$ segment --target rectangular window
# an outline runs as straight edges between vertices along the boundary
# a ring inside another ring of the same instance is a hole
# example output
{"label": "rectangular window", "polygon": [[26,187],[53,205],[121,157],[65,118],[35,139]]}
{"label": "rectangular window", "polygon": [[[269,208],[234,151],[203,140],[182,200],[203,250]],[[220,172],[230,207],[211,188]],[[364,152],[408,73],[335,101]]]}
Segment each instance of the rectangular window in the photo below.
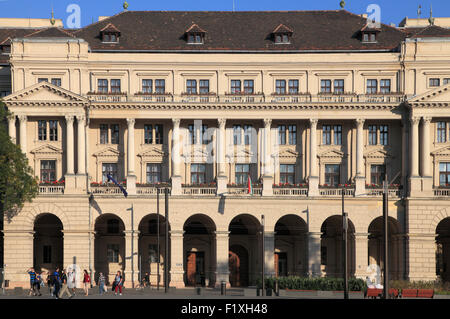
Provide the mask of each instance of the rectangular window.
{"label": "rectangular window", "polygon": [[165,80],[163,79],[156,79],[155,82],[155,93],[160,94],[164,94],[165,92]]}
{"label": "rectangular window", "polygon": [[149,183],[160,183],[161,181],[161,164],[157,163],[148,163],[146,169],[146,182]]}
{"label": "rectangular window", "polygon": [[145,144],[152,144],[153,142],[153,129],[152,125],[144,125],[144,140]]}
{"label": "rectangular window", "polygon": [[342,126],[340,125],[335,125],[333,126],[334,136],[334,144],[337,145],[342,145]]}
{"label": "rectangular window", "polygon": [[391,91],[391,80],[389,79],[384,79],[380,80],[380,92],[383,93],[390,93]]}
{"label": "rectangular window", "polygon": [[106,79],[98,79],[98,93],[108,93],[108,80]]}
{"label": "rectangular window", "polygon": [[100,124],[100,144],[107,144],[109,143],[108,134],[108,125],[106,124]]}
{"label": "rectangular window", "polygon": [[247,94],[253,94],[254,92],[254,81],[252,80],[244,80],[244,93]]}
{"label": "rectangular window", "polygon": [[286,184],[284,183],[293,184],[294,184],[295,180],[295,165],[293,164],[280,164],[280,183]]}
{"label": "rectangular window", "polygon": [[251,145],[252,135],[252,125],[244,125],[244,144],[247,145]]}
{"label": "rectangular window", "polygon": [[323,125],[323,129],[322,127],[323,133],[323,140],[322,144],[325,145],[330,145],[331,143],[331,126],[329,125]]}
{"label": "rectangular window", "polygon": [[210,90],[209,85],[209,80],[200,80],[199,83],[199,93],[202,94],[208,94]]}
{"label": "rectangular window", "polygon": [[380,134],[380,144],[383,145],[388,145],[388,126],[386,125],[381,125],[379,126]]}
{"label": "rectangular window", "polygon": [[59,78],[52,78],[51,81],[52,84],[59,87],[61,86],[61,79]]}
{"label": "rectangular window", "polygon": [[331,93],[331,80],[321,80],[321,93]]}
{"label": "rectangular window", "polygon": [[[321,265],[322,265],[326,266],[327,264],[327,247],[322,245],[321,246],[320,252],[321,254]],[[366,33],[365,36],[368,36]]]}
{"label": "rectangular window", "polygon": [[440,79],[438,78],[430,78],[429,81],[429,86],[432,87],[436,87],[440,86]]}
{"label": "rectangular window", "polygon": [[278,125],[278,144],[281,145],[286,145],[286,125]]}
{"label": "rectangular window", "polygon": [[189,139],[192,145],[193,144],[197,144],[197,135],[196,128],[195,126],[191,124],[192,125],[188,125],[189,135]]}
{"label": "rectangular window", "polygon": [[367,82],[367,86],[366,90],[367,94],[376,94],[377,92],[378,81],[375,79],[368,79]]}
{"label": "rectangular window", "polygon": [[107,244],[107,261],[110,263],[119,263],[119,245],[117,244]]}
{"label": "rectangular window", "polygon": [[445,143],[446,141],[446,122],[437,122],[437,142],[440,143]]}
{"label": "rectangular window", "polygon": [[276,93],[279,94],[286,94],[286,81],[284,80],[276,80]]}
{"label": "rectangular window", "polygon": [[142,82],[142,92],[145,93],[153,93],[153,80],[151,79],[143,79]]}
{"label": "rectangular window", "polygon": [[385,165],[371,165],[371,183],[374,184],[382,185],[385,178],[385,175],[386,169]]}
{"label": "rectangular window", "polygon": [[340,181],[340,165],[338,164],[326,164],[325,167],[325,184],[336,187],[339,185]]}
{"label": "rectangular window", "polygon": [[48,245],[44,245],[43,248],[43,263],[45,264],[52,263],[52,246]]}
{"label": "rectangular window", "polygon": [[209,141],[208,136],[208,125],[202,125],[202,133],[201,131],[202,135],[201,137],[202,141],[202,144],[207,145]]}
{"label": "rectangular window", "polygon": [[112,177],[117,181],[118,181],[118,170],[117,163],[103,163],[102,166],[102,182],[105,183],[108,181],[107,175],[109,174]]}
{"label": "rectangular window", "polygon": [[299,92],[299,81],[297,80],[289,80],[289,93],[292,94],[298,94]]}
{"label": "rectangular window", "polygon": [[197,94],[197,81],[195,80],[187,80],[186,83],[186,90],[187,94]]}
{"label": "rectangular window", "polygon": [[40,167],[40,180],[43,182],[52,182],[56,181],[56,161],[54,160],[41,160]]}
{"label": "rectangular window", "polygon": [[58,139],[58,121],[54,120],[50,120],[49,123],[49,135],[50,141],[57,141]]}
{"label": "rectangular window", "polygon": [[297,129],[296,125],[289,125],[288,128],[288,139],[289,145],[296,145],[297,143]]}
{"label": "rectangular window", "polygon": [[334,80],[334,93],[338,94],[340,93],[344,93],[344,80],[342,79],[336,79],[338,80]]}
{"label": "rectangular window", "polygon": [[439,163],[439,182],[440,186],[450,186],[450,163],[446,162],[442,163]]}
{"label": "rectangular window", "polygon": [[241,81],[239,80],[231,80],[231,93],[233,94],[237,94],[241,92]]}
{"label": "rectangular window", "polygon": [[377,145],[377,126],[375,125],[369,125],[368,130],[369,128],[369,145]]}
{"label": "rectangular window", "polygon": [[241,140],[241,125],[234,125],[233,128],[233,141],[234,145],[241,145],[242,141]]}
{"label": "rectangular window", "polygon": [[121,93],[121,80],[119,79],[111,79],[111,92],[114,93]]}
{"label": "rectangular window", "polygon": [[43,140],[47,140],[47,122],[43,120],[39,120],[38,123],[38,140],[45,141]]}
{"label": "rectangular window", "polygon": [[112,124],[110,125],[111,135],[111,144],[119,144],[119,125],[117,124]]}
{"label": "rectangular window", "polygon": [[155,144],[163,144],[164,141],[163,136],[163,125],[159,124],[156,124],[155,127]]}
{"label": "rectangular window", "polygon": [[250,171],[250,164],[236,164],[235,169],[235,183],[238,185],[246,185],[246,184],[248,180],[248,175]]}
{"label": "rectangular window", "polygon": [[38,78],[38,83],[44,82],[48,82],[48,78]]}
{"label": "rectangular window", "polygon": [[195,185],[196,184],[200,184],[205,183],[206,177],[206,165],[204,164],[191,164],[191,184]]}
{"label": "rectangular window", "polygon": [[443,81],[444,86],[445,85],[450,83],[450,78],[444,78]]}

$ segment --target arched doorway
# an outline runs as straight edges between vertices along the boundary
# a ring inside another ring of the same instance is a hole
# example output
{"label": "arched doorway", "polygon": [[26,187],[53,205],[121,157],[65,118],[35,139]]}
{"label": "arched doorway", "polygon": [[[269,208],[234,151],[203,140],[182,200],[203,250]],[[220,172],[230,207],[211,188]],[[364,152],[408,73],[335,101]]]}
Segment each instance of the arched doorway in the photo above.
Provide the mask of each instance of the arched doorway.
{"label": "arched doorway", "polygon": [[250,285],[255,285],[257,279],[261,274],[261,224],[255,217],[247,214],[243,214],[235,217],[229,224],[229,262],[230,282],[231,286],[237,286],[242,287]]}
{"label": "arched doorway", "polygon": [[[388,248],[389,252],[388,256],[389,262],[389,280],[401,280],[402,278],[401,268],[402,238],[399,236],[400,232],[400,223],[392,217],[388,217]],[[378,265],[382,275],[384,268],[384,251],[383,234],[384,224],[383,217],[380,216],[374,219],[369,226],[368,230],[369,236],[368,245],[369,265],[375,264]]]}
{"label": "arched doorway", "polygon": [[[165,217],[159,214],[159,266],[158,263],[158,239],[157,235],[158,231],[158,214],[149,214],[142,219],[139,225],[139,239],[138,248],[140,260],[139,263],[140,263],[139,267],[142,279],[148,272],[151,285],[158,285],[158,265],[159,267],[159,284],[164,286],[164,268],[166,263],[164,258],[165,254],[165,240],[166,232]],[[170,252],[170,224],[169,227],[169,247],[168,251]]]}
{"label": "arched doorway", "polygon": [[185,282],[186,286],[208,286],[214,283],[216,266],[215,237],[215,232],[216,228],[215,224],[211,218],[202,214],[196,214],[187,219],[184,225],[184,237],[183,241],[184,249]]}
{"label": "arched doorway", "polygon": [[41,272],[53,271],[58,267],[62,270],[63,264],[63,232],[62,234],[63,225],[60,219],[56,216],[49,213],[45,213],[36,217],[34,224],[33,258],[33,264],[36,271]]}
{"label": "arched doorway", "polygon": [[450,272],[449,268],[450,264],[450,219],[449,217],[442,220],[438,225],[436,229],[436,274],[445,282],[450,282]]}
{"label": "arched doorway", "polygon": [[95,240],[94,251],[95,259],[94,265],[96,272],[95,277],[96,279],[101,271],[105,276],[108,285],[112,281],[116,272],[120,270],[123,274],[125,267],[125,238],[124,233],[125,227],[123,221],[117,216],[113,214],[104,214],[99,216],[95,222]]}
{"label": "arched doorway", "polygon": [[307,242],[306,238],[307,234],[307,226],[303,219],[298,216],[290,214],[279,219],[275,226],[275,272],[276,276],[287,276],[291,275],[298,276],[303,276],[308,272],[307,253]]}
{"label": "arched doorway", "polygon": [[[335,215],[326,219],[323,223],[321,229],[321,264],[322,272],[328,277],[342,277],[344,268],[343,265],[343,223],[341,215]],[[347,242],[348,273],[350,277],[354,276],[355,268],[355,228],[350,219],[348,219]]]}

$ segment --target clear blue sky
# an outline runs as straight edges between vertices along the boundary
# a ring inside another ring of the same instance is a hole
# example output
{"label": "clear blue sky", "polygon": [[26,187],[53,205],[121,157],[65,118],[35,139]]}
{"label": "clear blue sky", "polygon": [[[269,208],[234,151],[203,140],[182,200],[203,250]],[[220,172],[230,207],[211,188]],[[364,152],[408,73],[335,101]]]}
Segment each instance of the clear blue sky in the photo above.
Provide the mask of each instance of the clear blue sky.
{"label": "clear blue sky", "polygon": [[[55,11],[55,17],[63,20],[65,27],[69,14],[65,12],[68,5],[74,3],[79,5],[81,9],[81,25],[84,26],[98,20],[98,16],[109,16],[122,11],[123,0],[0,0],[0,17],[29,18],[49,18],[52,5]],[[422,17],[428,17],[431,3],[433,7],[433,16],[438,17],[450,17],[450,0],[346,0],[346,10],[359,14],[366,13],[367,6],[373,3],[381,6],[381,22],[388,24],[392,22],[398,24],[406,15],[410,18],[416,18],[418,5],[422,5]],[[231,11],[233,7],[233,0],[158,0],[128,0],[130,10],[165,10],[170,11],[174,10],[183,11]],[[334,10],[339,9],[339,0],[235,0],[235,11],[285,10]]]}

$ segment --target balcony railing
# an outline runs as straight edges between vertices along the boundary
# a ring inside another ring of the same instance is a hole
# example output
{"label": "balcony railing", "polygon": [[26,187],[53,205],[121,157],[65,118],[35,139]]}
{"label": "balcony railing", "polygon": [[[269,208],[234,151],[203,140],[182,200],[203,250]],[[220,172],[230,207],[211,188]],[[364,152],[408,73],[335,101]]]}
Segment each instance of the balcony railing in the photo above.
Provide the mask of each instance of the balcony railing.
{"label": "balcony railing", "polygon": [[64,192],[64,187],[63,185],[55,186],[39,185],[39,194],[48,194],[52,195],[59,194],[63,194]]}
{"label": "balcony railing", "polygon": [[[383,188],[366,188],[366,195],[375,197],[377,196],[382,197],[384,190],[383,192]],[[403,197],[403,189],[397,188],[389,188],[388,191],[388,196],[391,197]]]}
{"label": "balcony railing", "polygon": [[308,194],[308,188],[296,188],[285,187],[281,188],[273,188],[273,195],[276,196],[307,196]]}
{"label": "balcony railing", "polygon": [[439,197],[449,197],[450,195],[450,188],[435,188],[434,191],[434,196]]}
{"label": "balcony railing", "polygon": [[183,186],[182,189],[182,195],[201,196],[215,196],[216,194],[216,187],[207,187],[197,186],[199,187],[193,186]]}
{"label": "balcony railing", "polygon": [[95,186],[91,185],[91,191],[93,194],[116,195],[121,195],[123,194],[119,187],[115,186]]}
{"label": "balcony railing", "polygon": [[[238,196],[252,196],[248,194],[248,187],[229,187],[228,185],[227,190],[227,195]],[[260,187],[254,187],[253,190],[253,195],[260,196],[262,195],[262,188]]]}
{"label": "balcony railing", "polygon": [[355,189],[353,188],[344,188],[346,189],[340,188],[330,188],[326,187],[324,188],[319,188],[319,194],[322,196],[327,196],[331,197],[342,196],[342,192],[344,191],[344,195],[347,196],[354,196],[355,194]]}
{"label": "balcony railing", "polygon": [[290,104],[301,103],[402,103],[405,99],[405,95],[401,93],[371,94],[320,94],[314,95],[305,93],[299,94],[278,94],[274,95],[254,94],[227,94],[223,95],[211,94],[207,94],[187,95],[189,94],[173,95],[168,93],[164,94],[147,94],[139,93],[134,95],[120,94],[115,94],[87,93],[87,98],[94,102],[104,103],[119,102],[158,103],[222,103],[226,104],[231,103],[248,103],[252,104],[265,103],[286,103]]}

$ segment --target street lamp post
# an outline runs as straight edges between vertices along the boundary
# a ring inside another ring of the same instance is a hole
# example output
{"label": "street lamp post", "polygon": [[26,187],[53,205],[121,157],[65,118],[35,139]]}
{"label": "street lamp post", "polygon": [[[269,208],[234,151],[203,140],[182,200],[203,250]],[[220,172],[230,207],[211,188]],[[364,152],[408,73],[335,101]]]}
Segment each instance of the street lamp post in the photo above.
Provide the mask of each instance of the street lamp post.
{"label": "street lamp post", "polygon": [[262,274],[262,291],[261,296],[265,296],[265,280],[264,276],[265,268],[265,240],[264,235],[265,237],[265,232],[264,228],[265,226],[264,215],[262,215],[261,218],[262,223],[261,221],[262,226],[261,231],[261,235],[262,241],[261,239],[262,246],[261,244],[262,264],[261,268]]}
{"label": "street lamp post", "polygon": [[165,279],[164,277],[165,283],[165,293],[168,293],[169,286],[168,269],[169,265],[168,260],[169,238],[169,221],[168,217],[169,211],[168,190],[168,188],[165,188],[165,246],[164,267],[164,273]]}
{"label": "street lamp post", "polygon": [[387,173],[385,179],[383,183],[383,226],[384,232],[383,230],[384,253],[384,263],[383,272],[384,286],[383,284],[384,291],[383,295],[384,299],[388,299],[389,297],[388,293],[389,289],[388,284],[389,286],[388,273],[388,261],[389,263],[388,256],[388,193],[388,184]]}
{"label": "street lamp post", "polygon": [[342,188],[342,211],[343,233],[343,265],[344,287],[344,299],[348,299],[349,298],[348,291],[348,256],[347,252],[348,246],[347,242],[348,222],[348,215],[344,210],[344,208],[345,188]]}
{"label": "street lamp post", "polygon": [[160,234],[159,211],[159,188],[157,185],[157,289],[159,292],[160,278]]}

